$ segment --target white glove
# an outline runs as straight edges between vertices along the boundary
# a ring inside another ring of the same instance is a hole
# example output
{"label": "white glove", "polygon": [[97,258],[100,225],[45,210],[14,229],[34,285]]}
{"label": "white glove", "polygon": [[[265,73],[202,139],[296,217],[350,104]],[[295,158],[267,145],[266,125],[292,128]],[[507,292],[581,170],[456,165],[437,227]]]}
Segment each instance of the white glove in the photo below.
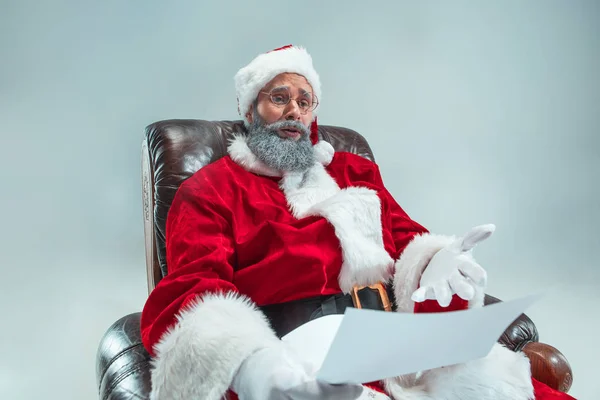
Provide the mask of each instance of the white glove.
{"label": "white glove", "polygon": [[[315,368],[304,362],[282,341],[273,346],[264,348],[251,355],[244,361],[234,377],[231,387],[241,400],[307,400],[330,399],[380,399],[377,397],[368,397],[372,391],[359,385],[332,385],[319,382],[311,376]],[[381,399],[387,399],[387,395]]]}
{"label": "white glove", "polygon": [[489,224],[474,227],[463,237],[456,240],[436,253],[427,266],[421,277],[420,286],[411,296],[412,300],[416,302],[422,302],[426,300],[436,300],[443,307],[447,307],[450,303],[454,293],[463,299],[469,301],[474,298],[476,291],[484,290],[487,282],[487,273],[480,265],[475,262],[471,255],[472,249],[480,242],[491,236],[495,229],[495,225]]}

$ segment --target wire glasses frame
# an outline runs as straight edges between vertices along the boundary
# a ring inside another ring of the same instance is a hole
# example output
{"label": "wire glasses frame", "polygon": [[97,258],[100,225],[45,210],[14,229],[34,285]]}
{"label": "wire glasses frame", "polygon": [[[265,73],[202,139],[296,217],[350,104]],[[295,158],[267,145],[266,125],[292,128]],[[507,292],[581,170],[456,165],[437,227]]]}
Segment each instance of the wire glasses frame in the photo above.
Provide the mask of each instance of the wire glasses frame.
{"label": "wire glasses frame", "polygon": [[317,107],[319,103],[317,97],[313,94],[309,97],[300,97],[296,99],[292,99],[290,92],[287,88],[277,88],[267,92],[263,91],[259,92],[269,96],[271,102],[275,105],[279,107],[284,107],[288,105],[291,100],[294,100],[297,104],[302,113],[305,114],[309,111],[314,111]]}

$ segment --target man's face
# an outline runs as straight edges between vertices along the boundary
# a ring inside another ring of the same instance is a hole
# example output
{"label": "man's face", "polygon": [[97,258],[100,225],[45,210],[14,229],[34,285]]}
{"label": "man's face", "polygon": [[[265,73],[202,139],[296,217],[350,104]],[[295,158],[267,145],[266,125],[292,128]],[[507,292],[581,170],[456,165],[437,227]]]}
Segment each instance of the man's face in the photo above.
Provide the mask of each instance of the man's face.
{"label": "man's face", "polygon": [[[278,121],[296,121],[309,128],[313,118],[312,108],[303,111],[301,106],[312,102],[313,95],[311,86],[303,76],[291,73],[284,73],[277,76],[266,85],[258,95],[256,105],[256,111],[265,124],[271,124]],[[298,140],[301,134],[292,130],[279,130],[278,135],[283,138]],[[247,115],[248,120],[251,124],[254,119],[254,104],[250,109]],[[286,105],[276,104],[273,100],[280,102],[289,94],[290,100]]]}
{"label": "man's face", "polygon": [[[271,81],[262,91],[247,116],[249,121],[247,144],[251,151],[263,162],[270,167],[280,171],[304,171],[311,167],[315,161],[314,153],[310,139],[310,131],[309,127],[312,120],[312,110],[309,106],[304,112],[301,107],[308,104],[302,101],[308,96],[308,100],[312,99],[311,87],[307,83],[305,78],[294,74],[282,74]],[[287,104],[281,105],[286,102],[277,96],[279,90],[288,90],[291,100]],[[298,100],[299,104],[294,100]]]}

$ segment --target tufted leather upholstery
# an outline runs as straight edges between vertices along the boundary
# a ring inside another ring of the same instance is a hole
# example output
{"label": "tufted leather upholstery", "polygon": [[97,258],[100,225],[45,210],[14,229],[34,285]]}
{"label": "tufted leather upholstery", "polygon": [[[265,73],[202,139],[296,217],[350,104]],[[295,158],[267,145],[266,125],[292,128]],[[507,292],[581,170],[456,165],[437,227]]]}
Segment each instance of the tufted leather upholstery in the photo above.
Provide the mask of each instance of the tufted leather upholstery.
{"label": "tufted leather upholstery", "polygon": [[[146,139],[143,144],[143,190],[146,245],[147,255],[147,265],[149,273],[149,292],[166,273],[165,248],[165,227],[168,210],[179,185],[202,167],[219,159],[227,154],[227,143],[234,135],[246,133],[242,121],[223,121],[213,122],[198,120],[166,120],[150,125],[146,130]],[[352,152],[374,161],[372,151],[364,138],[354,131],[344,128],[328,126],[319,126],[319,136],[331,143],[336,150]]]}
{"label": "tufted leather upholstery", "polygon": [[150,371],[151,358],[141,342],[140,321],[141,313],[134,313],[121,318],[110,327],[102,339],[97,354],[96,371],[99,387],[100,399],[105,400],[148,399],[151,388]]}
{"label": "tufted leather upholstery", "polygon": [[[148,276],[148,288],[150,292],[166,273],[165,252],[165,226],[168,210],[179,185],[202,167],[217,160],[226,154],[227,142],[233,135],[246,133],[242,121],[165,120],[157,122],[147,127],[145,139],[142,144],[142,178],[144,229],[146,241],[146,257]],[[140,330],[140,313],[134,313],[120,319],[109,328],[102,339],[98,349],[96,370],[100,399],[105,400],[148,399],[150,390],[150,357],[142,345]],[[352,152],[374,161],[372,152],[366,140],[358,133],[349,129],[331,126],[319,126],[319,134],[321,138],[331,143],[336,150]],[[522,315],[505,331],[499,341],[509,348],[517,351],[538,340],[538,333],[534,324],[526,315]],[[556,380],[563,390],[569,390],[561,374]],[[486,296],[485,305],[499,302],[497,298]],[[544,382],[544,377],[535,377]],[[555,357],[549,353],[548,358]]]}

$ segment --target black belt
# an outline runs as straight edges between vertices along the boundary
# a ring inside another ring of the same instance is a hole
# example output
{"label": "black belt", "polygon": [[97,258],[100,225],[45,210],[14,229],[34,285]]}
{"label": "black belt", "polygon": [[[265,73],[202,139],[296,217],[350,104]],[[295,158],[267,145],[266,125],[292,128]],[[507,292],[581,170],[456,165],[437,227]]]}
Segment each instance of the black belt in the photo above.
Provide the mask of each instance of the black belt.
{"label": "black belt", "polygon": [[276,333],[280,338],[300,326],[309,321],[326,315],[337,314],[344,314],[346,307],[352,307],[385,311],[390,311],[393,303],[393,291],[388,287],[379,284],[358,288],[354,288],[351,294],[338,294],[326,296],[320,296],[276,304],[267,305],[259,307],[270,321],[271,325]]}

